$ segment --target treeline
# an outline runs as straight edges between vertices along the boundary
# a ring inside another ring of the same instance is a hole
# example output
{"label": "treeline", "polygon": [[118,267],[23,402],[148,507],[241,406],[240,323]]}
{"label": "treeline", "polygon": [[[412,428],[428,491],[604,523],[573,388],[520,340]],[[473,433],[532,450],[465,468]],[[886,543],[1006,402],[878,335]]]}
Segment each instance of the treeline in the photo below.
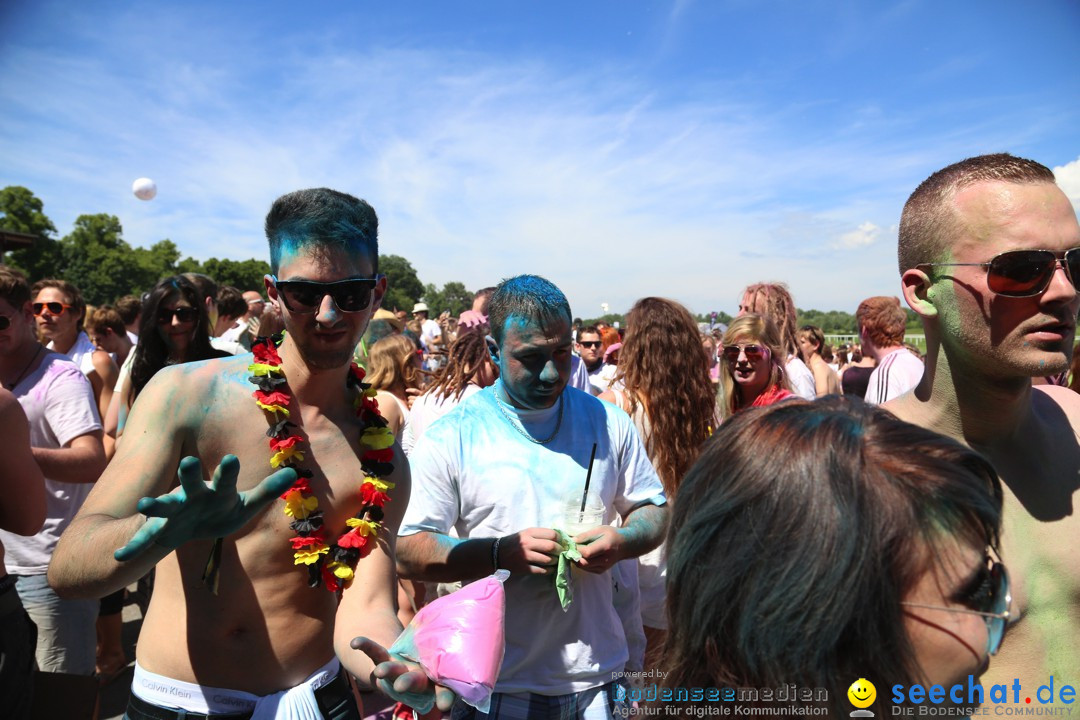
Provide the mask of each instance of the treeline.
{"label": "treeline", "polygon": [[[7,252],[0,261],[22,270],[32,282],[49,277],[62,278],[78,286],[88,303],[94,305],[111,303],[122,296],[148,291],[159,279],[184,272],[198,272],[211,276],[220,284],[231,285],[241,290],[262,290],[264,275],[270,272],[269,263],[259,259],[236,260],[211,258],[203,262],[191,257],[182,258],[182,252],[169,238],[158,241],[149,248],[133,247],[123,239],[123,230],[119,218],[108,214],[79,215],[70,233],[58,239],[56,227],[44,212],[43,202],[24,186],[10,186],[0,190],[0,229],[33,236],[36,240],[30,247]],[[435,314],[445,309],[456,315],[470,307],[473,295],[461,282],[448,282],[440,289],[432,284],[422,284],[410,262],[401,256],[389,255],[380,258],[380,271],[388,276],[391,288],[383,304],[385,308],[410,310],[417,301],[424,300]]]}
{"label": "treeline", "polygon": [[[43,211],[43,202],[25,187],[9,186],[0,191],[0,229],[31,235],[37,238],[32,247],[8,252],[2,261],[23,270],[32,282],[47,277],[63,278],[79,287],[88,303],[95,305],[113,302],[124,295],[141,293],[151,288],[161,278],[185,272],[200,272],[241,290],[262,290],[263,276],[270,272],[269,263],[259,259],[237,260],[211,258],[205,261],[183,256],[180,250],[170,239],[160,240],[148,248],[130,246],[124,239],[120,219],[110,214],[80,215],[71,232],[57,240],[57,229]],[[474,292],[460,282],[448,282],[441,287],[422,283],[415,269],[406,258],[396,255],[381,256],[379,270],[388,276],[389,288],[382,305],[385,309],[410,311],[416,302],[425,301],[434,317],[446,309],[455,316],[470,308]],[[798,323],[820,326],[826,334],[856,334],[857,328],[854,314],[841,311],[798,310]],[[711,313],[696,315],[697,322],[730,324],[732,317],[725,312],[717,312],[714,319]],[[609,313],[600,317],[584,319],[586,325],[598,321],[625,326],[624,314]],[[916,315],[908,309],[909,327],[918,328]]]}

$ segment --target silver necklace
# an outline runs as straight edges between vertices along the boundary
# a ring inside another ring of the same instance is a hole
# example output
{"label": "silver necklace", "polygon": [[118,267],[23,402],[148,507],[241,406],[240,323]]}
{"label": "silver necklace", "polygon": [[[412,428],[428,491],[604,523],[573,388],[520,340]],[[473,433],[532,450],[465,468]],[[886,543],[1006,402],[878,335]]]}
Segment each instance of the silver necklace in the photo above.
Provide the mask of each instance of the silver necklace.
{"label": "silver necklace", "polygon": [[531,436],[518,421],[513,418],[511,413],[507,410],[499,396],[499,387],[494,387],[493,392],[497,406],[502,414],[516,431],[531,442],[538,444],[547,444],[554,440],[561,428],[561,424],[563,419],[563,402],[561,393],[558,400],[559,406],[556,425],[551,435],[545,439],[537,439]]}

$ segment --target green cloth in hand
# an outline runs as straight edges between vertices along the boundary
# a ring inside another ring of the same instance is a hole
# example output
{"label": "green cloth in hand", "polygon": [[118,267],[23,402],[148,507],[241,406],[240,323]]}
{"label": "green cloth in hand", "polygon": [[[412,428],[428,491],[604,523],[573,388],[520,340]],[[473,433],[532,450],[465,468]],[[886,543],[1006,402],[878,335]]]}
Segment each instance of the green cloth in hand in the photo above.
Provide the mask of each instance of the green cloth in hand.
{"label": "green cloth in hand", "polygon": [[568,534],[556,528],[557,540],[562,549],[559,556],[557,572],[555,576],[555,584],[561,606],[564,611],[568,608],[573,599],[572,569],[574,561],[581,560],[581,554],[577,549],[577,545]]}

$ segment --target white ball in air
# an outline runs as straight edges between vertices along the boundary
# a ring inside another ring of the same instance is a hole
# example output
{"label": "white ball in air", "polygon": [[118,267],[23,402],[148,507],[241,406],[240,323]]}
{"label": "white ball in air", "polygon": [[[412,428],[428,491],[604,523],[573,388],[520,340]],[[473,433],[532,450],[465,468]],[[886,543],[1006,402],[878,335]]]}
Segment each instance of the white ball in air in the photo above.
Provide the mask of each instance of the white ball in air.
{"label": "white ball in air", "polygon": [[132,190],[135,196],[141,200],[148,201],[153,199],[157,193],[157,187],[155,182],[148,178],[139,178],[132,184]]}

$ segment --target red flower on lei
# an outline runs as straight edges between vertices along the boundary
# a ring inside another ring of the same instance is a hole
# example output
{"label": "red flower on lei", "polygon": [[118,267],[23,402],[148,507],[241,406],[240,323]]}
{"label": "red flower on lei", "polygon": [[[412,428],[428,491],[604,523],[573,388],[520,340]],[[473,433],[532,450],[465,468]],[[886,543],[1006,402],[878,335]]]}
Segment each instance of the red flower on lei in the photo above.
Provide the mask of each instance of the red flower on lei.
{"label": "red flower on lei", "polygon": [[[382,509],[394,484],[379,477],[390,472],[388,465],[395,455],[392,447],[373,448],[362,445],[361,462],[366,476],[358,493],[363,506],[355,516],[347,520],[345,532],[332,544],[328,544],[317,499],[313,494],[305,472],[296,464],[304,459],[303,436],[290,433],[287,408],[292,397],[282,389],[265,390],[267,378],[282,388],[287,387],[277,348],[283,336],[271,338],[257,338],[252,345],[254,360],[250,381],[260,387],[253,394],[258,404],[272,419],[269,444],[273,466],[292,467],[302,476],[280,497],[287,502],[287,515],[295,517],[291,525],[297,536],[290,538],[295,564],[307,566],[311,587],[322,585],[332,592],[339,592],[351,584],[358,561],[369,554],[377,544],[377,536],[382,527]],[[360,394],[355,413],[367,424],[363,432],[374,433],[369,443],[384,439],[387,423],[378,412],[378,403],[366,393],[370,387],[363,383],[364,371],[353,362],[346,380],[347,387],[355,387]]]}

